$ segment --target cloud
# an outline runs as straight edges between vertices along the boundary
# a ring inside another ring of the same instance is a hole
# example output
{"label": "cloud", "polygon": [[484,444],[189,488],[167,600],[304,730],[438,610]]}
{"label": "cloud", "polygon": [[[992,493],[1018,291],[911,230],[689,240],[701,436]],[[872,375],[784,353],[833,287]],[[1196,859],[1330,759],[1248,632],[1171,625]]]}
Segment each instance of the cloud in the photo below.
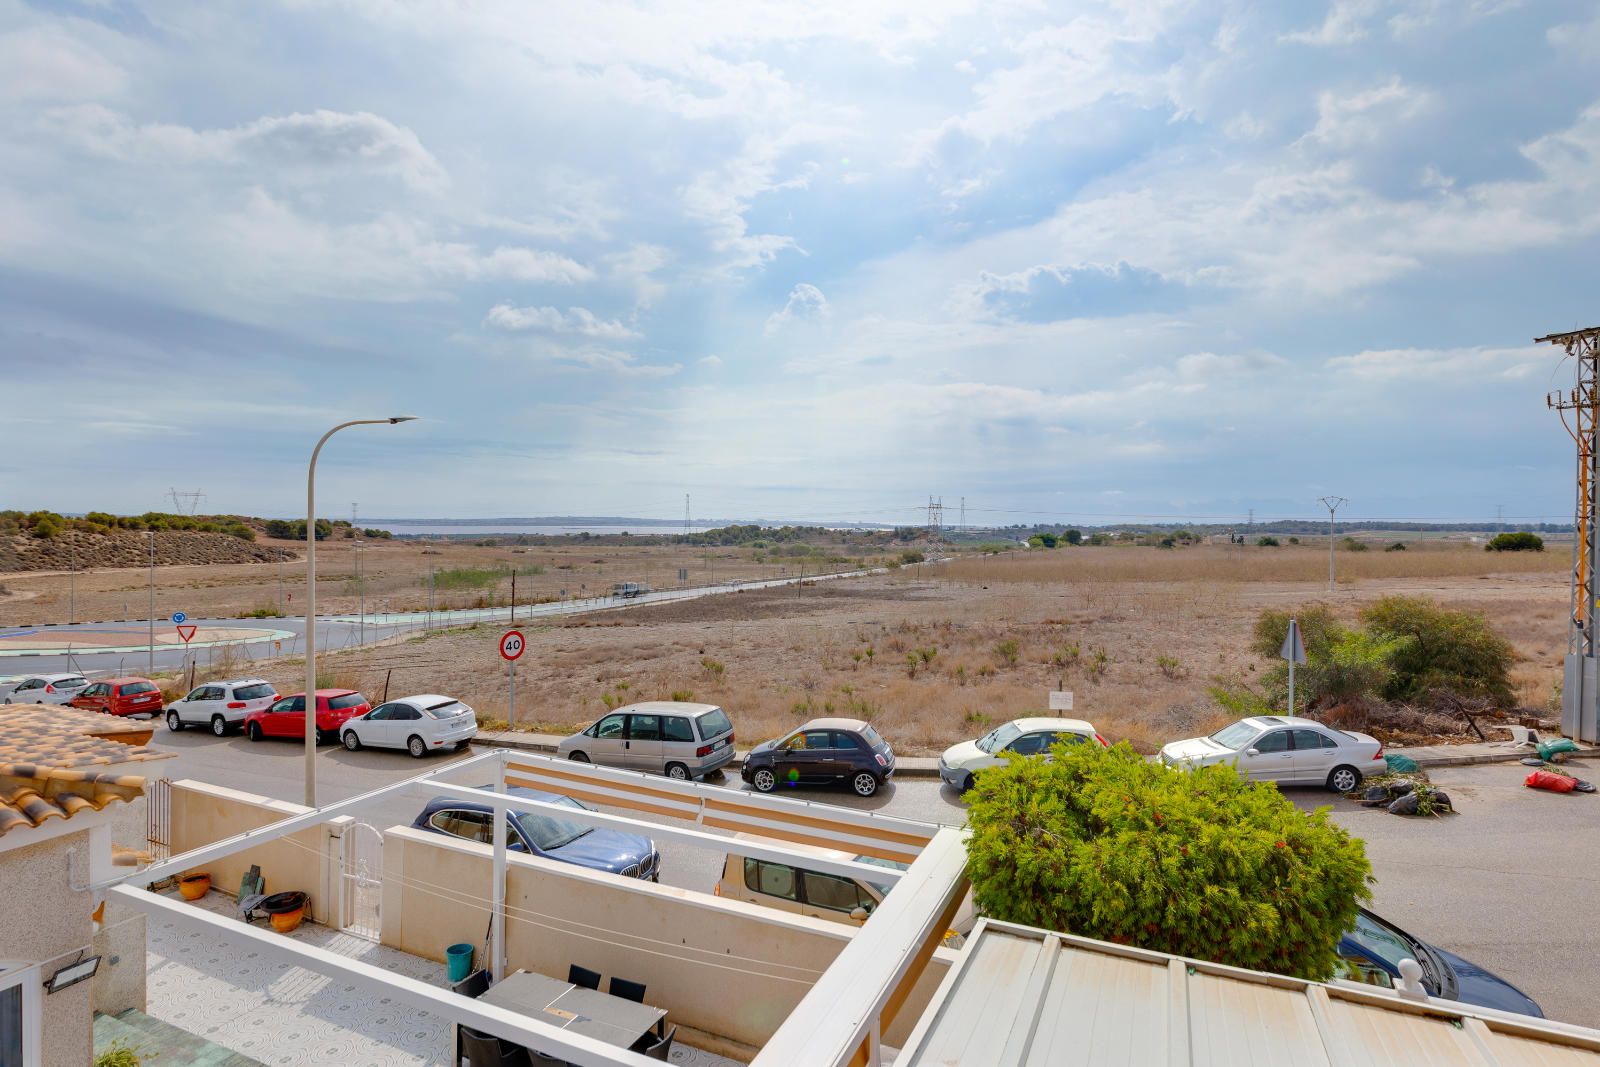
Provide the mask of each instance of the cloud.
{"label": "cloud", "polygon": [[647,378],[665,378],[678,374],[682,369],[681,362],[664,365],[639,363],[632,354],[597,347],[557,352],[555,358],[557,362],[620,376]]}
{"label": "cloud", "polygon": [[719,356],[713,355],[708,355],[697,360],[697,365],[707,369],[713,369],[720,368],[724,362]]}
{"label": "cloud", "polygon": [[570,334],[599,340],[618,341],[639,338],[640,334],[616,320],[601,320],[585,307],[571,307],[564,313],[553,307],[515,307],[505,303],[492,307],[485,319],[486,324],[508,331],[526,331],[533,330],[557,334]]}
{"label": "cloud", "polygon": [[1313,29],[1285,33],[1278,39],[1287,42],[1326,47],[1352,45],[1364,39],[1368,32],[1366,23],[1378,9],[1377,0],[1333,0],[1321,25]]}
{"label": "cloud", "polygon": [[1186,303],[1185,286],[1173,283],[1154,271],[1119,263],[1114,265],[1038,266],[1007,275],[983,273],[973,291],[985,310],[1002,318],[1030,322],[1047,322],[1087,316],[1102,317],[1174,308]]}
{"label": "cloud", "polygon": [[1427,382],[1433,387],[1445,383],[1469,384],[1486,380],[1522,380],[1548,369],[1554,362],[1550,349],[1532,345],[1513,348],[1468,347],[1443,349],[1405,349],[1367,350],[1353,355],[1330,358],[1325,365],[1327,370],[1338,376],[1348,376],[1361,380],[1390,383],[1410,381]]}
{"label": "cloud", "polygon": [[108,58],[87,39],[95,34],[58,24],[29,26],[0,33],[0,102],[89,100],[111,96],[125,87],[127,74],[119,65]]}
{"label": "cloud", "polygon": [[832,315],[827,299],[816,286],[806,283],[799,283],[793,287],[783,308],[767,318],[764,332],[769,336],[781,333],[797,325],[804,324],[815,325],[826,321]]}
{"label": "cloud", "polygon": [[1334,148],[1347,149],[1361,144],[1374,142],[1397,127],[1416,118],[1424,112],[1431,102],[1429,95],[1403,83],[1398,75],[1375,88],[1345,95],[1326,90],[1318,96],[1318,123],[1304,138]]}

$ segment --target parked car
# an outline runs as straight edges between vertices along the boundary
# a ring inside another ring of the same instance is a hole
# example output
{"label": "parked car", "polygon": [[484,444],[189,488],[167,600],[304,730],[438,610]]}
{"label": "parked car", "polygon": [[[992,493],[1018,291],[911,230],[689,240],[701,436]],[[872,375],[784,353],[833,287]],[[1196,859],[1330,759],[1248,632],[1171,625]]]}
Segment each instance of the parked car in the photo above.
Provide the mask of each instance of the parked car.
{"label": "parked car", "polygon": [[673,779],[690,780],[717,771],[734,758],[734,730],[726,713],[717,705],[681,702],[649,701],[620,708],[559,743],[556,754],[578,761],[665,774]]}
{"label": "parked car", "polygon": [[117,677],[88,684],[68,701],[69,706],[121,716],[147,713],[153,716],[162,712],[162,696],[158,687],[147,679],[135,677]]}
{"label": "parked car", "polygon": [[1210,736],[1168,743],[1159,753],[1163,764],[1178,770],[1227,762],[1251,780],[1290,784],[1317,784],[1339,793],[1355,790],[1366,775],[1379,775],[1387,772],[1381,743],[1366,734],[1337,730],[1306,718],[1286,716],[1256,716],[1240,720]]}
{"label": "parked car", "polygon": [[176,733],[187,725],[209,726],[214,736],[223,736],[232,729],[241,726],[251,713],[265,709],[278,699],[275,687],[263,679],[251,678],[206,683],[195,688],[185,696],[167,706],[165,715],[168,728]]}
{"label": "parked car", "polygon": [[[808,870],[773,861],[731,853],[726,856],[722,877],[713,890],[716,895],[837,922],[861,925],[870,917],[892,888],[891,884]],[[897,861],[789,842],[786,847],[794,852],[839,860],[847,860],[902,871],[909,865]],[[977,919],[970,891],[945,937],[945,944],[959,948],[964,933],[969,932]],[[733,840],[756,840],[755,835],[736,833]]]}
{"label": "parked car", "polygon": [[1543,1018],[1542,1008],[1518,988],[1472,962],[1404,932],[1366,909],[1360,909],[1355,925],[1338,943],[1339,967],[1336,977],[1386,988],[1396,987],[1399,977],[1398,962],[1408,957],[1416,960],[1423,969],[1423,983],[1429,995],[1468,1004]]}
{"label": "parked car", "polygon": [[346,722],[342,729],[341,738],[345,748],[353,752],[365,746],[405,749],[414,757],[422,758],[432,751],[447,747],[454,748],[466,745],[478,730],[473,709],[455,698],[434,694],[423,694],[390,701]]}
{"label": "parked car", "polygon": [[57,705],[69,704],[73,698],[90,684],[81,674],[67,673],[53,673],[27,676],[18,681],[2,700],[4,704],[23,703],[35,703]]}
{"label": "parked car", "polygon": [[[508,850],[626,876],[659,881],[660,855],[650,837],[592,827],[545,812],[508,810],[506,819],[510,834]],[[412,823],[415,828],[493,845],[493,811],[488,806],[472,801],[440,797],[430,801]],[[571,797],[515,786],[507,788],[508,794],[582,810],[588,807]]]}
{"label": "parked car", "polygon": [[[263,709],[249,713],[245,719],[245,732],[251,741],[259,741],[266,737],[304,738],[305,732],[305,706],[304,693],[281,697]],[[338,739],[341,729],[348,720],[371,711],[371,705],[361,693],[347,689],[318,689],[315,694],[315,724],[319,743]]]}
{"label": "parked car", "polygon": [[785,737],[757,745],[746,757],[741,770],[742,778],[759,792],[771,792],[779,786],[818,785],[847,782],[858,796],[871,797],[895,771],[895,756],[889,744],[866,721],[838,718],[823,718],[810,721]]}
{"label": "parked car", "polygon": [[1083,720],[1065,718],[1033,717],[1013,720],[997,727],[980,739],[960,743],[947,749],[940,758],[939,771],[942,780],[964,792],[972,788],[976,773],[1003,763],[1002,752],[1013,752],[1025,755],[1046,754],[1055,743],[1094,742],[1105,748],[1106,743],[1091,724]]}

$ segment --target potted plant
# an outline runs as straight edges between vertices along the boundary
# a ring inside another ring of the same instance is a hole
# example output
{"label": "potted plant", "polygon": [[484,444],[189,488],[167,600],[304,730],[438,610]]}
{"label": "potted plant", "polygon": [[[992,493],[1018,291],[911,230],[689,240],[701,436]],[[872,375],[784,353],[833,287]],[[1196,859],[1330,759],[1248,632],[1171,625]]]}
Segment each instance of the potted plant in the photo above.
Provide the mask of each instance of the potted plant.
{"label": "potted plant", "polygon": [[194,872],[182,876],[178,881],[180,892],[184,899],[190,901],[198,900],[208,892],[211,882],[211,878],[208,872]]}

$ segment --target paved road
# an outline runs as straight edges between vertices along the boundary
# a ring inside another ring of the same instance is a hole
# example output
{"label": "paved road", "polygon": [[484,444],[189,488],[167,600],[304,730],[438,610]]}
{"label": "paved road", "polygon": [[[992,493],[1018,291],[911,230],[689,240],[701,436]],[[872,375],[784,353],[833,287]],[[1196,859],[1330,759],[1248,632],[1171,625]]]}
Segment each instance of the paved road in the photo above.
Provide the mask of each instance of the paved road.
{"label": "paved road", "polygon": [[[1432,780],[1451,794],[1460,814],[1440,820],[1411,820],[1363,809],[1318,790],[1292,790],[1294,802],[1308,809],[1334,802],[1336,820],[1364,839],[1375,871],[1374,910],[1408,931],[1462,955],[1525,989],[1553,1019],[1600,1027],[1600,1005],[1591,992],[1600,985],[1600,943],[1586,906],[1600,883],[1600,854],[1582,844],[1593,841],[1600,796],[1544,794],[1521,786],[1526,770],[1515,763],[1434,770]],[[193,777],[295,802],[302,799],[303,747],[283,740],[252,743],[239,736],[221,740],[191,729],[175,735],[162,729],[151,744],[178,757],[158,765],[166,778]],[[340,800],[463,758],[465,754],[439,755],[420,762],[400,752],[348,751],[327,746],[317,756],[322,801]],[[806,790],[805,798],[911,819],[960,825],[966,812],[956,792],[930,779],[897,781],[869,800],[842,790]],[[708,892],[720,877],[724,857],[708,850],[667,843],[662,846],[664,882]],[[410,821],[423,802],[420,798],[372,804],[356,815],[380,828]],[[736,774],[715,783],[731,789],[744,788]],[[1577,765],[1577,774],[1594,778],[1600,771]]]}

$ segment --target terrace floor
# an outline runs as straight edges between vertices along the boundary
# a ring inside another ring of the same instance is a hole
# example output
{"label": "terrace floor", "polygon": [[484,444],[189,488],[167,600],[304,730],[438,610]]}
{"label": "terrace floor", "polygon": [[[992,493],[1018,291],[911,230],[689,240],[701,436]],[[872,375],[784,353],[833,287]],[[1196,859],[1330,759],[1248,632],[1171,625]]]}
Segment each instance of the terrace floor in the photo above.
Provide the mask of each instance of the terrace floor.
{"label": "terrace floor", "polygon": [[[452,1040],[450,1020],[324,976],[227,945],[204,933],[152,917],[147,930],[147,1014],[265,1064],[304,1067],[389,1067],[448,1064]],[[413,978],[446,986],[444,965],[316,924],[304,923],[288,937]],[[670,1062],[698,1067],[734,1067],[735,1061],[682,1045],[675,1045]],[[213,891],[196,904],[219,915],[236,916],[234,898]]]}

